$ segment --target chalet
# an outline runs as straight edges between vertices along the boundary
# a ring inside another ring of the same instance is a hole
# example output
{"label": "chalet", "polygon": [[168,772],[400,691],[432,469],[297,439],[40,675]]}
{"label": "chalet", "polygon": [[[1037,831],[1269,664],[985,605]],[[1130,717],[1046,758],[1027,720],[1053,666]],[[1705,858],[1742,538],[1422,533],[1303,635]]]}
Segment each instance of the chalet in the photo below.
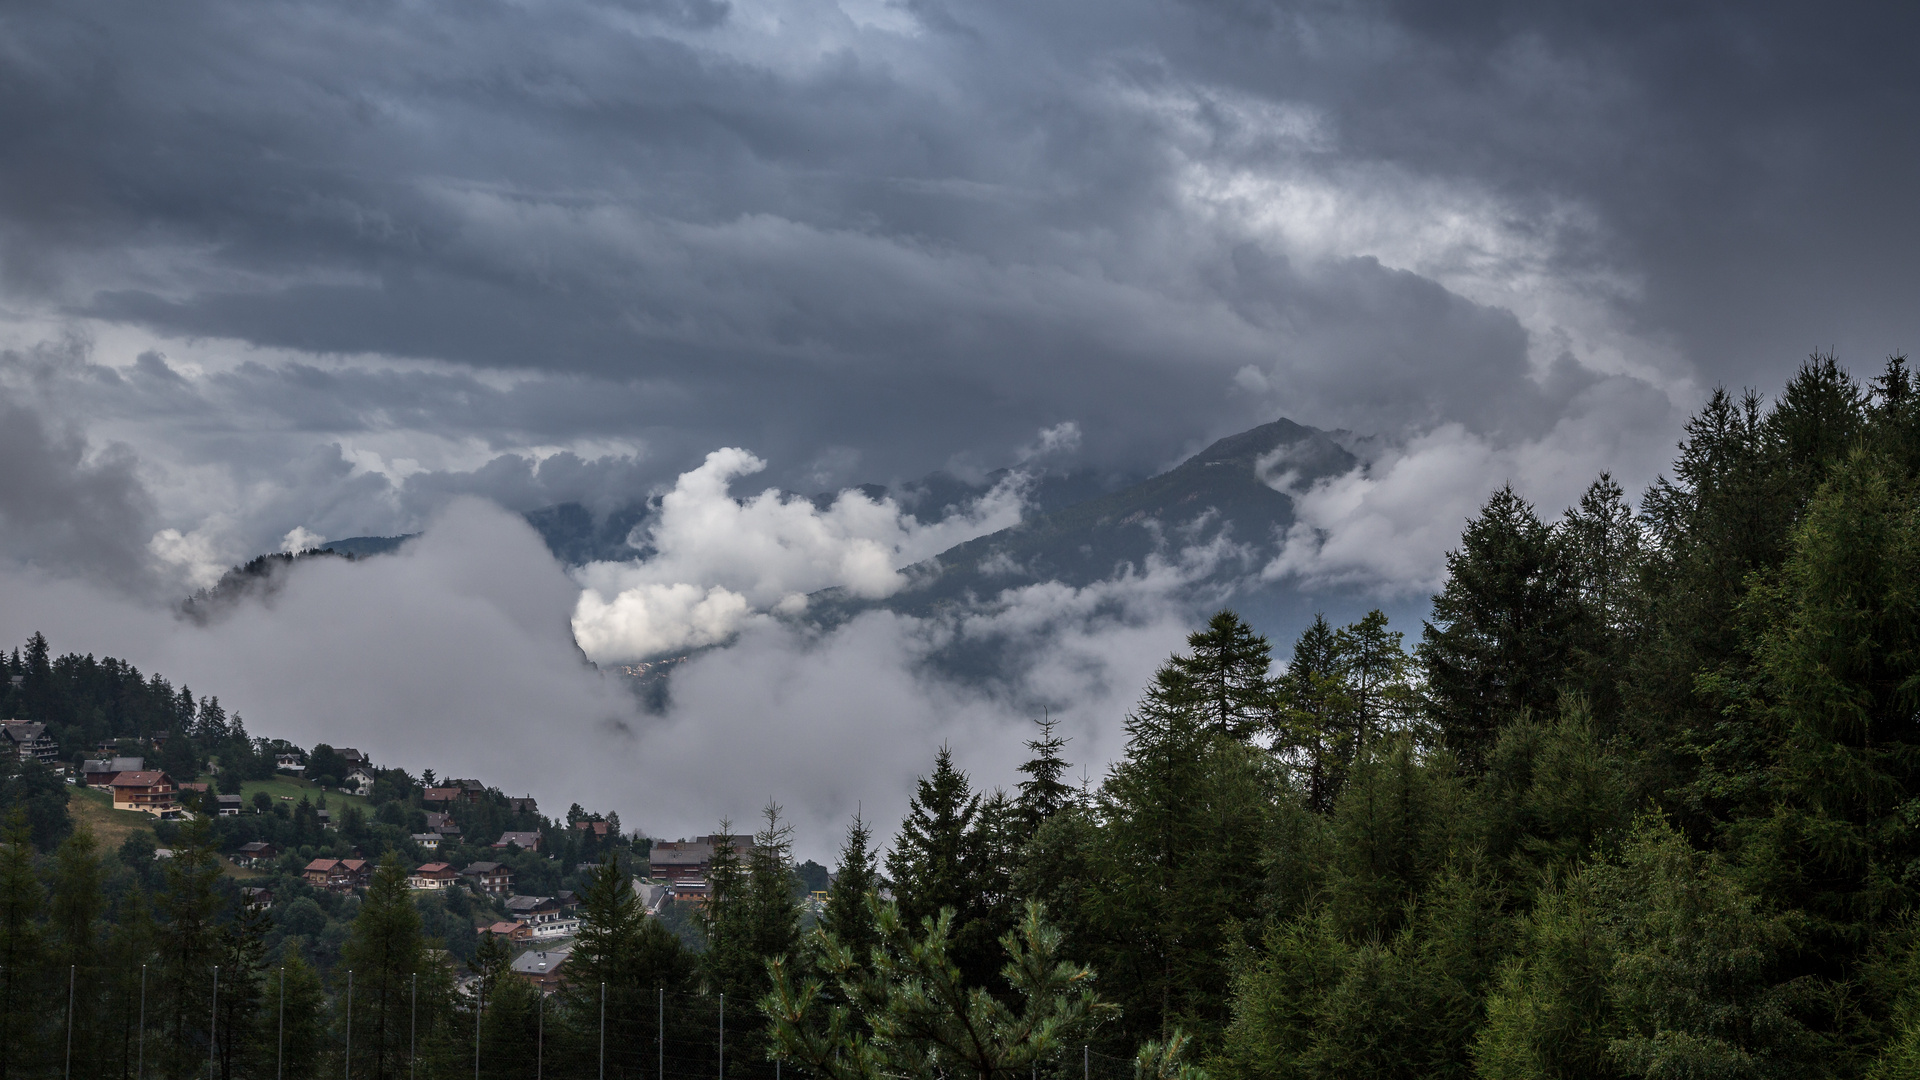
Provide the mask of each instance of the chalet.
{"label": "chalet", "polygon": [[349,769],[370,766],[370,761],[366,756],[356,749],[352,748],[338,748],[336,751]]}
{"label": "chalet", "polygon": [[498,896],[510,895],[513,885],[513,875],[510,869],[497,862],[482,861],[473,863],[463,869],[460,873],[476,891]]}
{"label": "chalet", "polygon": [[455,836],[461,833],[460,827],[450,813],[429,811],[426,814],[428,831],[447,836]]}
{"label": "chalet", "polygon": [[314,859],[303,871],[304,878],[315,887],[344,892],[366,884],[369,874],[369,864],[364,859]]}
{"label": "chalet", "polygon": [[279,852],[276,846],[267,841],[253,841],[240,846],[232,857],[234,864],[242,866],[253,866],[269,862],[278,857]]}
{"label": "chalet", "polygon": [[425,788],[422,794],[422,802],[427,803],[450,804],[461,801],[463,795],[462,788],[455,786]]}
{"label": "chalet", "polygon": [[523,850],[538,852],[540,848],[540,837],[537,832],[523,831],[509,831],[503,833],[499,840],[490,846],[496,849],[503,849],[513,845]]}
{"label": "chalet", "polygon": [[141,771],[145,768],[144,757],[109,757],[84,760],[82,767],[82,781],[85,786],[92,788],[110,788],[113,780],[119,773]]}
{"label": "chalet", "polygon": [[488,790],[485,784],[477,780],[470,779],[452,781],[455,786],[460,788],[464,802],[477,803],[485,799]]}
{"label": "chalet", "polygon": [[46,732],[45,725],[41,723],[8,720],[0,723],[0,752],[7,752],[21,760],[34,759],[51,766],[56,762],[60,755],[57,743]]}
{"label": "chalet", "polygon": [[243,805],[242,796],[238,794],[220,794],[215,797],[215,808],[218,816],[238,816],[241,812]]}
{"label": "chalet", "polygon": [[509,810],[516,814],[536,815],[538,811],[536,801],[531,795],[520,797],[510,797],[507,801]]}
{"label": "chalet", "polygon": [[450,887],[458,882],[459,874],[450,864],[442,862],[430,862],[421,866],[409,876],[409,887],[416,890],[429,891],[439,891]]}
{"label": "chalet", "polygon": [[305,764],[302,755],[295,753],[281,753],[276,756],[276,770],[298,774],[304,772]]}
{"label": "chalet", "polygon": [[649,858],[653,876],[664,881],[670,886],[698,884],[703,897],[717,842],[729,841],[736,856],[744,863],[751,847],[751,837],[742,835],[729,836],[709,835],[687,840],[653,842]]}
{"label": "chalet", "polygon": [[336,826],[333,821],[329,810],[325,809],[318,809],[316,812],[316,817],[323,829],[332,829]]}
{"label": "chalet", "polygon": [[432,851],[437,850],[444,838],[440,833],[434,832],[410,834],[410,839],[425,850]]}
{"label": "chalet", "polygon": [[262,887],[243,887],[240,890],[243,905],[250,907],[266,910],[272,907],[274,900],[274,894],[270,888]]}
{"label": "chalet", "polygon": [[371,794],[375,778],[371,771],[365,768],[356,767],[348,771],[342,782],[342,789],[358,796],[366,797]]}
{"label": "chalet", "polygon": [[563,968],[572,950],[563,948],[547,950],[535,950],[524,953],[512,961],[512,971],[529,982],[532,986],[543,994],[552,992],[560,988],[564,981]]}
{"label": "chalet", "polygon": [[512,896],[505,903],[506,913],[517,922],[527,926],[533,939],[541,939],[571,936],[578,932],[581,921],[571,908],[560,899],[551,897]]}
{"label": "chalet", "polygon": [[177,818],[181,814],[176,800],[178,789],[165,772],[140,770],[118,773],[111,783],[114,810],[139,810],[164,819]]}
{"label": "chalet", "polygon": [[311,861],[303,870],[303,877],[311,886],[342,891],[351,888],[349,877],[341,867],[342,860],[322,858]]}
{"label": "chalet", "polygon": [[480,928],[479,932],[506,939],[510,944],[528,940],[531,936],[531,929],[524,924],[514,921],[498,921],[486,927]]}
{"label": "chalet", "polygon": [[610,834],[610,823],[603,820],[577,821],[573,827],[576,831],[582,831],[594,839],[601,840],[606,839]]}

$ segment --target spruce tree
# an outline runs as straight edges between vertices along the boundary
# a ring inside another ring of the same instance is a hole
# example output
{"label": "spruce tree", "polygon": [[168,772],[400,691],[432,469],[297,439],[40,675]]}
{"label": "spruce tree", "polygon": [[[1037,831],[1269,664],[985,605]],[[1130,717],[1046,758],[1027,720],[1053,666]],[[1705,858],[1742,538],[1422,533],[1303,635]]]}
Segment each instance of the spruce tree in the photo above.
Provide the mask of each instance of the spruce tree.
{"label": "spruce tree", "polygon": [[853,963],[866,964],[872,948],[878,941],[867,897],[878,889],[874,854],[870,848],[870,830],[857,812],[850,825],[839,855],[838,864],[820,920],[821,927],[836,940],[850,949]]}
{"label": "spruce tree", "polygon": [[[421,918],[408,889],[406,869],[396,852],[389,852],[380,862],[367,889],[341,954],[341,967],[354,973],[354,1073],[380,1080],[405,1074],[407,1055],[411,988],[414,975],[422,970],[424,946]],[[336,972],[336,979],[343,979],[344,972]]]}
{"label": "spruce tree", "polygon": [[982,815],[982,797],[973,791],[968,776],[954,766],[950,749],[943,746],[937,754],[933,771],[918,781],[917,789],[885,865],[901,915],[915,925],[938,917],[942,910],[953,910],[953,954],[965,977],[976,985],[987,985],[996,979],[999,934],[1005,929],[997,918],[999,896],[994,881],[999,864],[997,831],[1006,825],[1005,807],[997,807],[992,815]]}
{"label": "spruce tree", "polygon": [[1049,712],[1044,714],[1036,723],[1042,728],[1039,737],[1024,743],[1033,756],[1019,768],[1027,778],[1019,783],[1018,810],[1024,838],[1030,838],[1039,827],[1068,804],[1073,797],[1073,789],[1061,779],[1069,767],[1061,753],[1068,740],[1057,733],[1058,722],[1052,720]]}

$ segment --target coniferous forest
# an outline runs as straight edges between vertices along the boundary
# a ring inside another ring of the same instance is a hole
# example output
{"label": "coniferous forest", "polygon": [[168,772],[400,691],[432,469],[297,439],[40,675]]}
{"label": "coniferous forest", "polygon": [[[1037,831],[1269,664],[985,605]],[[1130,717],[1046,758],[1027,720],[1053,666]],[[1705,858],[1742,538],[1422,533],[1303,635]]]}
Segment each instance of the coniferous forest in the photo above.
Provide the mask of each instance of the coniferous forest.
{"label": "coniferous forest", "polygon": [[[1044,722],[1009,789],[976,782],[939,749],[889,847],[872,822],[852,822],[824,905],[805,906],[780,808],[769,805],[751,842],[716,853],[709,905],[652,919],[639,910],[621,848],[580,879],[584,925],[562,987],[548,997],[513,975],[499,940],[450,942],[469,928],[409,893],[399,845],[342,917],[339,949],[319,964],[279,925],[297,905],[250,909],[221,880],[222,838],[205,818],[179,829],[158,871],[136,850],[106,850],[61,815],[44,776],[10,765],[0,857],[0,1076],[723,1076],[920,1077],[1505,1078],[1920,1077],[1920,386],[1899,357],[1863,385],[1827,357],[1814,357],[1775,399],[1718,391],[1690,422],[1670,473],[1634,502],[1606,475],[1557,518],[1503,487],[1465,528],[1417,641],[1376,613],[1313,624],[1280,650],[1230,612],[1220,612],[1153,676],[1127,722],[1125,756],[1095,782],[1075,784],[1074,746]],[[192,696],[124,671],[112,684],[162,726],[201,722]]]}

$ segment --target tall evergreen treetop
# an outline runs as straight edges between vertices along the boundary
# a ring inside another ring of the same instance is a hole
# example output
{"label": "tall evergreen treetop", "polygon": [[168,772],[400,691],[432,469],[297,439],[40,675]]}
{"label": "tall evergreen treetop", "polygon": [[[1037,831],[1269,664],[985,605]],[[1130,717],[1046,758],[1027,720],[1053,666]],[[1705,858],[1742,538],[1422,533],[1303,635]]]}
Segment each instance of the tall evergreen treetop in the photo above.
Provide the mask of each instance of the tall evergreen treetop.
{"label": "tall evergreen treetop", "polygon": [[1058,723],[1052,720],[1050,714],[1043,714],[1043,718],[1037,722],[1041,729],[1040,737],[1026,742],[1026,746],[1034,756],[1021,766],[1020,771],[1028,777],[1019,783],[1018,809],[1025,835],[1029,836],[1043,823],[1071,802],[1075,792],[1062,778],[1069,766],[1060,753],[1069,740],[1057,734]]}
{"label": "tall evergreen treetop", "polygon": [[870,848],[870,830],[857,812],[841,848],[837,868],[820,921],[822,928],[836,940],[851,950],[854,963],[864,964],[878,939],[867,897],[876,892],[878,885],[874,854]]}
{"label": "tall evergreen treetop", "polygon": [[1270,681],[1271,649],[1266,638],[1257,634],[1231,610],[1222,610],[1210,619],[1207,628],[1188,637],[1189,655],[1172,657],[1168,662],[1174,676],[1167,684],[1169,689],[1177,686],[1179,698],[1198,707],[1205,722],[1213,731],[1244,742],[1267,727],[1272,704],[1272,689]]}
{"label": "tall evergreen treetop", "polygon": [[1461,549],[1447,553],[1448,581],[1433,601],[1433,621],[1427,623],[1418,652],[1427,676],[1428,709],[1444,743],[1456,752],[1464,769],[1477,773],[1500,724],[1528,711],[1543,712],[1554,706],[1566,680],[1573,650],[1572,632],[1581,616],[1570,572],[1553,533],[1508,485],[1496,492],[1464,532]]}
{"label": "tall evergreen treetop", "polygon": [[943,745],[937,754],[933,771],[918,781],[917,790],[885,865],[902,915],[914,925],[948,907],[964,911],[975,894],[974,879],[977,869],[968,841],[981,802],[965,774],[954,766],[950,749]]}

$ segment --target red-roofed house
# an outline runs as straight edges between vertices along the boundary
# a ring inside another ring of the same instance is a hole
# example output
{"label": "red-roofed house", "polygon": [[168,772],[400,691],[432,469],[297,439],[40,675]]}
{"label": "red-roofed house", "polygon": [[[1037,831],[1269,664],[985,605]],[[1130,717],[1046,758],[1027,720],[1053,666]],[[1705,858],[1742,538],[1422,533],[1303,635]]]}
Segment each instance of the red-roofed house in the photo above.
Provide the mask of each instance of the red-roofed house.
{"label": "red-roofed house", "polygon": [[458,882],[459,874],[450,864],[443,862],[431,862],[421,866],[409,876],[409,887],[416,890],[443,890]]}
{"label": "red-roofed house", "polygon": [[177,818],[180,812],[176,802],[177,787],[165,772],[156,770],[138,770],[117,773],[111,783],[114,810],[134,810],[165,818]]}

